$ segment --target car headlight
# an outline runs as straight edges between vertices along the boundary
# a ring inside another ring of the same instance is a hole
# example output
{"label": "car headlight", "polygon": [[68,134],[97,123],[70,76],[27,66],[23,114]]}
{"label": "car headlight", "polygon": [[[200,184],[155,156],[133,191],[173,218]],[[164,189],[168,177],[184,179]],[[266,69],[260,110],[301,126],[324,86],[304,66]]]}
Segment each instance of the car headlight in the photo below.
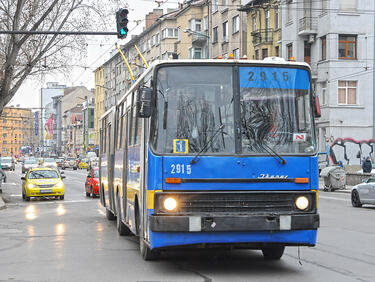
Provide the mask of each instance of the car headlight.
{"label": "car headlight", "polygon": [[34,188],[37,186],[34,184],[30,183],[26,186],[29,188]]}
{"label": "car headlight", "polygon": [[300,196],[296,199],[295,203],[296,207],[300,210],[304,210],[308,208],[310,203],[309,204],[309,199],[305,196]]}
{"label": "car headlight", "polygon": [[169,197],[165,199],[163,203],[165,209],[169,211],[171,211],[175,210],[177,206],[177,202],[174,198],[170,197]]}
{"label": "car headlight", "polygon": [[62,188],[63,187],[63,183],[61,180],[59,183],[58,181],[55,185],[56,188]]}

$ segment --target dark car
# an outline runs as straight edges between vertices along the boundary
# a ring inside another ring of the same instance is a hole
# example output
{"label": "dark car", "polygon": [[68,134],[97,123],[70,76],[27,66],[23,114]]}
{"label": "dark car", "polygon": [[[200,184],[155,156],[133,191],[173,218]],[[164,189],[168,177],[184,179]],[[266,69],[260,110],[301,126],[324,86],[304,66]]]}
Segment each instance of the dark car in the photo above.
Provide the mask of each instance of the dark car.
{"label": "dark car", "polygon": [[95,168],[91,169],[88,174],[85,183],[85,188],[86,196],[89,197],[90,195],[94,198],[97,196],[99,196],[99,170],[96,166]]}
{"label": "dark car", "polygon": [[6,169],[13,170],[14,172],[15,168],[15,162],[13,158],[11,157],[1,157],[1,161],[0,159],[2,169]]}

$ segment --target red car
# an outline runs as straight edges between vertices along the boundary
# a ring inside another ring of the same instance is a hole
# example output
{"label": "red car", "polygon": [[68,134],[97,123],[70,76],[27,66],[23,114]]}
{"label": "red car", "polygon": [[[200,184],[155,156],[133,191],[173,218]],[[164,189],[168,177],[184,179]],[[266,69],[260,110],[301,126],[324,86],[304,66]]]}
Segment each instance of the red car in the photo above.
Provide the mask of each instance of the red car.
{"label": "red car", "polygon": [[94,167],[94,168],[90,170],[88,174],[85,182],[85,186],[86,196],[89,197],[90,195],[94,198],[97,196],[99,196],[99,169],[96,167]]}

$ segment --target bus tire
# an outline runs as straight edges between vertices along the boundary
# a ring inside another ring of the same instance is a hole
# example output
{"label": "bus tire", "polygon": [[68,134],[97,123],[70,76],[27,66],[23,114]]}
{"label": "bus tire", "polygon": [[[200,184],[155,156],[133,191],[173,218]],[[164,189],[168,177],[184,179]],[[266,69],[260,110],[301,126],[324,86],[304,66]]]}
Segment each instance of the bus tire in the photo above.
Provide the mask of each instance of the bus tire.
{"label": "bus tire", "polygon": [[111,221],[112,221],[116,219],[114,215],[110,210],[106,208],[106,218]]}
{"label": "bus tire", "polygon": [[284,252],[285,248],[285,246],[272,246],[268,247],[262,248],[262,252],[265,260],[279,260],[282,256]]}
{"label": "bus tire", "polygon": [[120,236],[126,236],[131,234],[131,232],[129,228],[123,223],[121,218],[120,203],[120,199],[121,198],[117,197],[117,218],[116,222],[117,230]]}

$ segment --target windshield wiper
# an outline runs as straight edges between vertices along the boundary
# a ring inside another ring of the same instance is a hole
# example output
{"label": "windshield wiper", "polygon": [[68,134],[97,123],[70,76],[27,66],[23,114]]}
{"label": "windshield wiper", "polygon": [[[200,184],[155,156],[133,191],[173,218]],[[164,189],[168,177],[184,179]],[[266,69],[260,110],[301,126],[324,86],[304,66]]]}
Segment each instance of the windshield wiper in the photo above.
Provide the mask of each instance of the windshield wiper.
{"label": "windshield wiper", "polygon": [[215,132],[211,138],[205,145],[195,156],[190,162],[191,165],[192,163],[192,165],[198,162],[197,159],[201,153],[203,153],[207,148],[209,144],[211,144],[219,132],[224,129],[224,125],[222,124]]}
{"label": "windshield wiper", "polygon": [[269,146],[265,143],[261,144],[258,145],[263,146],[264,146],[263,149],[267,148],[267,149],[271,151],[272,152],[270,152],[266,150],[265,151],[270,155],[277,159],[280,163],[281,164],[286,164],[286,160],[278,154]]}

